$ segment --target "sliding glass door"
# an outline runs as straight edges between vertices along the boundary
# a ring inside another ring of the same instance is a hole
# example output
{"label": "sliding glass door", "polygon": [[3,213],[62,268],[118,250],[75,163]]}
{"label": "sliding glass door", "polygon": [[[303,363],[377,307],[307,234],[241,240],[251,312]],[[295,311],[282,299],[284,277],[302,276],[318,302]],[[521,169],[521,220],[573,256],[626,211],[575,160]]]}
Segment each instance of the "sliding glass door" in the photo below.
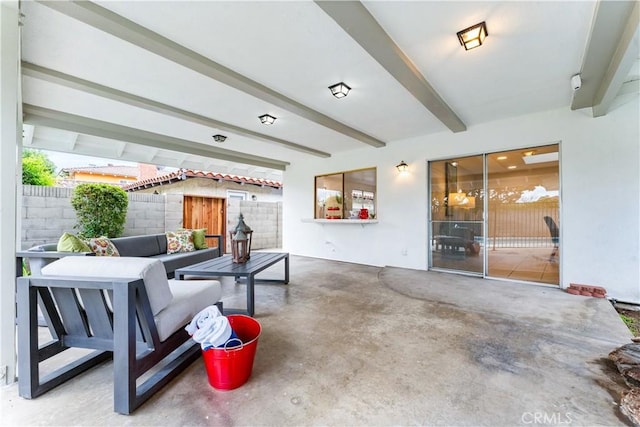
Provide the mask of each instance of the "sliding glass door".
{"label": "sliding glass door", "polygon": [[520,281],[559,284],[560,231],[559,210],[559,171],[558,144],[547,146],[430,162],[429,167],[431,206],[430,229],[431,235],[430,268]]}
{"label": "sliding glass door", "polygon": [[484,270],[483,263],[483,198],[483,156],[474,156],[430,163],[431,193],[431,267],[482,275]]}
{"label": "sliding glass door", "polygon": [[559,284],[559,171],[558,144],[522,150],[514,150],[487,155],[488,220],[487,225],[487,276],[553,284]]}

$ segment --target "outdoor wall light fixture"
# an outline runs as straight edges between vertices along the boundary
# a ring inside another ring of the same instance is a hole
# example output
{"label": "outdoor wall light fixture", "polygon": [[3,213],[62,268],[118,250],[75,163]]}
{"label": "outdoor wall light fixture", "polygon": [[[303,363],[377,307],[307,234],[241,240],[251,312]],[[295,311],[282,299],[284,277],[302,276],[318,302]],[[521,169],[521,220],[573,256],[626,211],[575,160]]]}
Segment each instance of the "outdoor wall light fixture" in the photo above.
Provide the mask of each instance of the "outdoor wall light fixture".
{"label": "outdoor wall light fixture", "polygon": [[400,174],[404,174],[408,173],[408,164],[406,163],[402,160],[396,167]]}
{"label": "outdoor wall light fixture", "polygon": [[350,87],[343,82],[342,82],[329,86],[329,88],[333,96],[337,98],[342,98],[346,97],[351,89]]}
{"label": "outdoor wall light fixture", "polygon": [[276,119],[277,118],[268,114],[263,114],[265,115],[259,116],[259,118],[262,124],[268,125],[272,125],[275,121]]}
{"label": "outdoor wall light fixture", "polygon": [[478,47],[482,45],[485,39],[488,34],[485,21],[474,25],[463,30],[458,32],[457,35],[461,45],[464,46],[465,50],[469,50]]}
{"label": "outdoor wall light fixture", "polygon": [[227,138],[226,136],[219,134],[215,134],[217,135],[213,135],[213,138],[215,142],[219,142],[220,143],[224,142]]}

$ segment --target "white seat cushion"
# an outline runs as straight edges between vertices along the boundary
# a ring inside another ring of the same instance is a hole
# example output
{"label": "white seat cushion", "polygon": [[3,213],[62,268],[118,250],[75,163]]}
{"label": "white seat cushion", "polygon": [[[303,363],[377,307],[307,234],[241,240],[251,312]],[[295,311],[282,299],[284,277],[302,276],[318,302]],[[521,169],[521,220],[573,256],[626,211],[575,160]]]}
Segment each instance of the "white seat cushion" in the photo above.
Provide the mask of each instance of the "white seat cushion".
{"label": "white seat cushion", "polygon": [[78,277],[111,278],[118,279],[143,279],[145,288],[147,292],[150,305],[153,315],[157,314],[171,303],[173,296],[166,275],[166,271],[162,262],[156,259],[137,257],[79,257],[73,256],[60,259],[42,268],[42,275]]}
{"label": "white seat cushion", "polygon": [[155,321],[159,337],[162,342],[179,329],[182,328],[191,321],[193,317],[206,307],[217,303],[221,297],[221,286],[219,281],[215,280],[169,280],[169,286],[173,295],[173,299],[171,303],[155,316]]}

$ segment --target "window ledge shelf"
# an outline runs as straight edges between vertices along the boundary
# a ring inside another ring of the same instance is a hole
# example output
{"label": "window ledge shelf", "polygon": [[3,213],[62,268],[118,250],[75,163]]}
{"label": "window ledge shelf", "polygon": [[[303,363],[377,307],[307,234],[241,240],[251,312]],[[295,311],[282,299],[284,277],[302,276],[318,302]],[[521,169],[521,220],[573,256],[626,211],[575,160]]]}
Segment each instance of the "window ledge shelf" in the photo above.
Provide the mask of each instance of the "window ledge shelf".
{"label": "window ledge shelf", "polygon": [[322,219],[304,218],[300,221],[307,223],[331,224],[358,224],[362,225],[367,224],[374,224],[378,223],[378,219],[370,219],[366,220],[358,219]]}

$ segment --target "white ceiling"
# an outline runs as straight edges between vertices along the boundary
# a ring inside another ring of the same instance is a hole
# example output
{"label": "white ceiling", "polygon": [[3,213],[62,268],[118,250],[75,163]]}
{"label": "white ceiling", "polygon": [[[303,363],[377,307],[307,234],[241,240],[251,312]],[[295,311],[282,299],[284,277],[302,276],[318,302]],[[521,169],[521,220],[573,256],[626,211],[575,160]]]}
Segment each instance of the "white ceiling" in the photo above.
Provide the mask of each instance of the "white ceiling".
{"label": "white ceiling", "polygon": [[[282,170],[302,156],[332,156],[362,147],[376,148],[403,139],[442,132],[460,132],[482,123],[543,110],[599,106],[605,113],[623,102],[638,102],[638,6],[636,2],[547,1],[525,2],[441,1],[293,2],[141,1],[83,3],[22,1],[23,98],[25,123],[34,126],[25,133],[25,146],[132,161],[282,180]],[[485,20],[489,34],[483,46],[467,52],[458,43],[456,31]],[[346,98],[334,99],[327,87],[342,80],[353,88]],[[568,81],[575,73],[583,74],[583,87],[574,94]],[[273,126],[261,125],[257,117],[265,112],[278,118]],[[214,133],[228,136],[224,143],[212,142]]]}

